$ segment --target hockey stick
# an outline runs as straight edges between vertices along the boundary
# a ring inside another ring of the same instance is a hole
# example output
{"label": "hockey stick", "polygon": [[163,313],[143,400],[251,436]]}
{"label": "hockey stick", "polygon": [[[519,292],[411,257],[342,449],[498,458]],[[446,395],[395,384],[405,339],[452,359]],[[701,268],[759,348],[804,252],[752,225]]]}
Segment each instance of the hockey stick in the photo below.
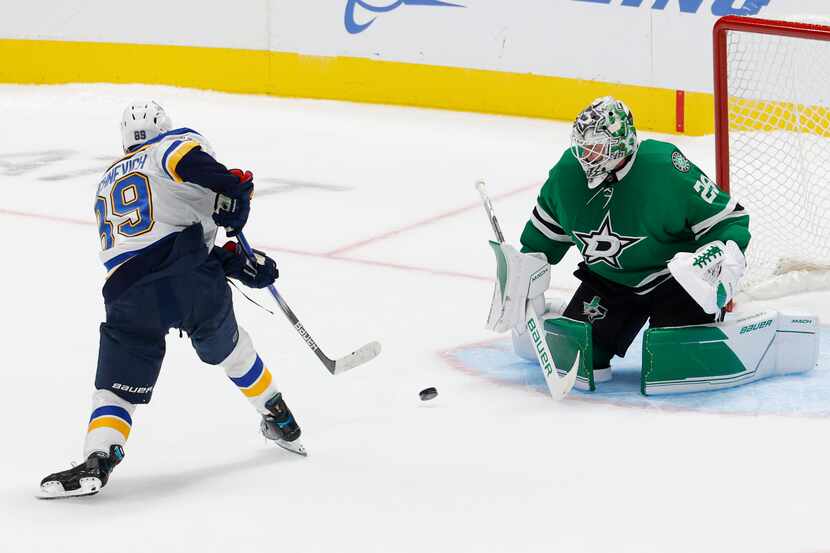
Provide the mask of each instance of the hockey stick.
{"label": "hockey stick", "polygon": [[[289,321],[309,347],[326,367],[331,374],[336,375],[363,364],[377,357],[381,350],[381,344],[376,341],[371,342],[345,356],[335,360],[330,359],[319,347],[277,290],[273,284],[268,286],[269,291]],[[246,255],[255,263],[255,255],[252,248],[243,234],[239,232],[236,237]]]}
{"label": "hockey stick", "polygon": [[[525,304],[525,324],[534,343],[534,350],[544,374],[545,380],[552,397],[556,400],[561,400],[568,394],[575,384],[580,360],[579,351],[571,368],[564,376],[560,377],[557,369],[553,364],[553,357],[544,336],[544,329],[538,317],[529,300]],[[497,219],[490,199],[485,190],[485,183],[481,181],[476,181],[476,188],[481,196],[482,202],[498,243],[504,243],[504,237]]]}

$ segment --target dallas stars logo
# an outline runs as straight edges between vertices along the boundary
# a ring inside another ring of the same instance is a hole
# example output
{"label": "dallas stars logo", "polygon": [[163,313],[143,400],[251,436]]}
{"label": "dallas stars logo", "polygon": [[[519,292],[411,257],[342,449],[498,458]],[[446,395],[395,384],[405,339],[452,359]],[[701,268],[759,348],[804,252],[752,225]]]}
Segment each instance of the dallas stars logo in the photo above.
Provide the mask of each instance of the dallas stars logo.
{"label": "dallas stars logo", "polygon": [[647,237],[637,237],[623,236],[614,232],[612,226],[609,211],[604,218],[599,229],[586,233],[573,231],[576,238],[583,243],[582,254],[587,264],[602,262],[615,269],[624,269],[618,260],[623,252],[646,238]]}
{"label": "dallas stars logo", "polygon": [[600,320],[606,317],[608,309],[600,305],[601,298],[598,296],[594,296],[591,302],[583,302],[583,314],[588,318],[590,323],[592,323],[596,320]]}

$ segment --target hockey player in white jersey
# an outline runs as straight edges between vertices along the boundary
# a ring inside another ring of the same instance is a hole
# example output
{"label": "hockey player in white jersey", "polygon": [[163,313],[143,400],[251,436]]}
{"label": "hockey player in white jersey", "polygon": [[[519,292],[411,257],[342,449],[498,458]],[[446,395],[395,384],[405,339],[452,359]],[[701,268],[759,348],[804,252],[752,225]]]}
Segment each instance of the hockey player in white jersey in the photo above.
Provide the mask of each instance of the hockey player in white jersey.
{"label": "hockey player in white jersey", "polygon": [[293,452],[306,455],[299,440],[301,430],[244,329],[236,324],[227,276],[253,288],[263,288],[279,277],[275,262],[257,250],[254,264],[233,240],[220,247],[213,245],[220,225],[230,238],[243,229],[248,217],[253,189],[252,173],[229,169],[215,160],[213,151],[204,137],[189,128],[173,129],[166,112],[155,102],[137,102],[124,109],[121,125],[124,156],[111,165],[98,183],[94,206],[101,248],[100,258],[108,274],[103,289],[107,321],[101,324],[99,354],[91,412],[83,450],[85,462],[73,468],[47,476],[41,483],[40,497],[51,498],[95,494],[106,485],[112,469],[122,461],[136,406],[150,402],[165,352],[165,336],[172,327],[187,333],[198,356],[205,363],[222,366],[229,378],[262,416],[261,429],[266,438]]}

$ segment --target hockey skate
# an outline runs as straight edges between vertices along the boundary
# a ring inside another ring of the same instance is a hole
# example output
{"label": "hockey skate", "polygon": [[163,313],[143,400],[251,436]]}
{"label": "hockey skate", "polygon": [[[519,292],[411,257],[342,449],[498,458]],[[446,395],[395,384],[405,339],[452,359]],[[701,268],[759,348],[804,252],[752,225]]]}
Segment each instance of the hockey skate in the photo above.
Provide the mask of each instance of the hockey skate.
{"label": "hockey skate", "polygon": [[282,397],[281,392],[277,394],[265,403],[265,407],[270,413],[262,417],[261,428],[263,436],[267,439],[273,441],[279,446],[293,453],[303,456],[307,456],[307,452],[300,441],[301,430],[288,407]]}
{"label": "hockey skate", "polygon": [[92,453],[85,462],[74,467],[48,476],[42,480],[38,497],[42,499],[51,499],[92,495],[96,494],[107,484],[109,475],[112,471],[124,458],[124,449],[119,445],[111,445],[109,454],[100,451]]}

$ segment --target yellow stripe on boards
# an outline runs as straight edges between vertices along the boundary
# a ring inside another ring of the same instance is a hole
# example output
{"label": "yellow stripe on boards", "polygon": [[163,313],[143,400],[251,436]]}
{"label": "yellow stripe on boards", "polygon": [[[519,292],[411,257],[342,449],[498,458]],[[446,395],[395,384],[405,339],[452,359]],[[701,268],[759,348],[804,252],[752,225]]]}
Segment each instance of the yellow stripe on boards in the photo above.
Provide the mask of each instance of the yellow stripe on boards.
{"label": "yellow stripe on boards", "polygon": [[116,417],[105,416],[97,418],[90,423],[88,427],[88,433],[98,428],[110,428],[119,432],[123,435],[125,440],[128,439],[131,429],[130,425],[121,419]]}
{"label": "yellow stripe on boards", "polygon": [[265,93],[270,56],[269,52],[218,48],[62,41],[0,40],[0,82],[46,84],[102,82],[160,84],[243,93]]}
{"label": "yellow stripe on boards", "polygon": [[[159,84],[242,93],[258,93],[282,96],[390,104],[532,117],[570,121],[595,97],[613,95],[625,101],[633,109],[638,129],[672,133],[676,131],[676,95],[674,90],[546,76],[346,57],[324,57],[282,52],[201,47],[27,40],[0,40],[0,82],[51,84],[76,82],[142,83]],[[686,134],[713,133],[713,103],[711,94],[686,93]]]}
{"label": "yellow stripe on boards", "polygon": [[256,397],[264,392],[272,382],[272,376],[270,372],[267,368],[263,367],[263,373],[255,384],[248,388],[242,389],[243,394],[247,397]]}
{"label": "yellow stripe on boards", "polygon": [[[269,91],[276,95],[404,105],[572,121],[589,102],[600,96],[611,95],[625,101],[634,112],[637,129],[676,133],[676,90],[664,89],[526,74],[381,61],[360,58],[318,57],[284,53],[273,53],[272,73],[275,77]],[[714,108],[712,95],[686,92],[686,128],[688,134],[706,134],[714,131]]]}

